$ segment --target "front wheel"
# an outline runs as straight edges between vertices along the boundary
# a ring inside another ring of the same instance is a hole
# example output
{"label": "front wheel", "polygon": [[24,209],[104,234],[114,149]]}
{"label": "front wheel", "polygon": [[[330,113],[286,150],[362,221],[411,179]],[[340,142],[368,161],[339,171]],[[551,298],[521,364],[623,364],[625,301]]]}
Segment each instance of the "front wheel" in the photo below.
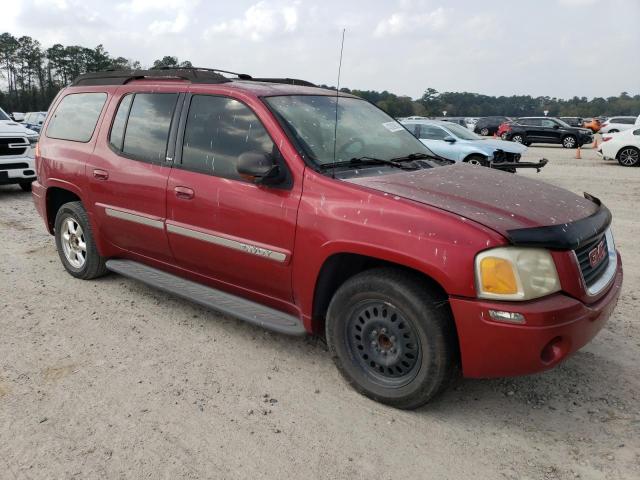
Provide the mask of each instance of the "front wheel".
{"label": "front wheel", "polygon": [[464,159],[464,163],[467,163],[471,165],[482,166],[488,166],[488,162],[486,157],[479,155],[473,154],[475,155],[471,155]]}
{"label": "front wheel", "polygon": [[616,129],[610,129],[612,130],[608,130],[610,131],[606,133],[617,133],[620,131]]}
{"label": "front wheel", "polygon": [[488,136],[489,134],[489,129],[485,127],[480,130],[480,135],[484,136]]}
{"label": "front wheel", "polygon": [[576,148],[577,144],[576,138],[572,136],[568,135],[570,136],[565,136],[562,140],[562,146],[565,148]]}
{"label": "front wheel", "polygon": [[413,274],[394,269],[382,268],[363,272],[347,280],[339,289],[332,300],[327,313],[326,332],[327,342],[334,361],[344,378],[359,392],[377,401],[402,409],[412,409],[423,405],[444,389],[456,372],[457,358],[457,344],[453,320],[448,304],[430,290],[429,285]]}
{"label": "front wheel", "polygon": [[61,206],[57,213],[55,223],[55,237],[57,249],[62,263],[68,273],[77,278],[84,279],[91,279],[99,277],[107,273],[105,259],[99,254],[93,238],[87,214],[81,202],[70,202]]}
{"label": "front wheel", "polygon": [[640,166],[640,150],[634,147],[625,147],[618,153],[617,158],[620,165],[627,167]]}

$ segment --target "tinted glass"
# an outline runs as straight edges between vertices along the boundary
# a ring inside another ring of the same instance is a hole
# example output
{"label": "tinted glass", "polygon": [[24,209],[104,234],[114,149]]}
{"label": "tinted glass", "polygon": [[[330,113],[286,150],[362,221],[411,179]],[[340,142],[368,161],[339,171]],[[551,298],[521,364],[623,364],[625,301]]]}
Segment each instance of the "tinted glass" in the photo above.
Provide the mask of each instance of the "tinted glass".
{"label": "tinted glass", "polygon": [[189,170],[237,180],[241,180],[236,168],[238,157],[244,153],[254,152],[272,155],[274,148],[273,142],[259,120],[249,108],[239,101],[224,97],[196,95],[192,98],[184,134],[182,157],[182,166]]}
{"label": "tinted glass", "polygon": [[626,118],[622,118],[618,120],[618,123],[622,124],[626,124],[633,125],[635,121],[635,119]]}
{"label": "tinted glass", "polygon": [[445,131],[440,128],[436,126],[426,125],[420,125],[419,136],[420,139],[431,140],[442,140],[448,135]]}
{"label": "tinted glass", "polygon": [[79,93],[68,95],[62,99],[52,117],[47,128],[47,136],[52,138],[82,142],[87,142],[91,139],[101,111],[107,98],[107,93]]}
{"label": "tinted glass", "polygon": [[133,98],[133,95],[129,94],[122,98],[114,119],[110,135],[110,142],[112,146],[119,150],[122,150],[126,121]]}
{"label": "tinted glass", "polygon": [[520,119],[519,123],[522,125],[531,126],[540,126],[541,124],[540,119],[523,118],[525,119]]}
{"label": "tinted glass", "polygon": [[634,135],[639,136],[640,136],[640,129],[636,129],[638,130],[634,130],[633,133]]}
{"label": "tinted glass", "polygon": [[0,110],[0,121],[7,121],[11,120],[9,116],[1,109]]}
{"label": "tinted glass", "polygon": [[140,160],[155,163],[165,162],[167,143],[173,112],[178,94],[153,93],[155,94],[140,93],[135,95],[127,124],[122,152]]}

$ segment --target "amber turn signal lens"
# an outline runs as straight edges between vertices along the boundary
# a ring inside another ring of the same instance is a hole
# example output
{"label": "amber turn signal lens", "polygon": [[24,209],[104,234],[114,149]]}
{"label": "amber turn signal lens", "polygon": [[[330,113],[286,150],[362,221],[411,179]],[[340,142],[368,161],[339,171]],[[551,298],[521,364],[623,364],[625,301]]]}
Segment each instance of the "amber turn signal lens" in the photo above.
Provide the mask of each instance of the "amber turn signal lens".
{"label": "amber turn signal lens", "polygon": [[495,294],[517,294],[518,288],[516,279],[512,264],[510,261],[501,258],[493,257],[486,257],[481,260],[480,264],[482,291]]}

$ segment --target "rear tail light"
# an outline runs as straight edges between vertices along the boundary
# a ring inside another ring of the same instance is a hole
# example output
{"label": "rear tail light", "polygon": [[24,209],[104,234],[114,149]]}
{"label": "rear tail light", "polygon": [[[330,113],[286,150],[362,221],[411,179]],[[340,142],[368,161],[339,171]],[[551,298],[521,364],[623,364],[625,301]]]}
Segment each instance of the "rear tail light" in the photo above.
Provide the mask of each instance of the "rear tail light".
{"label": "rear tail light", "polygon": [[600,126],[603,128],[604,128],[610,125],[607,124],[609,123],[605,123]]}
{"label": "rear tail light", "polygon": [[605,142],[606,142],[612,139],[614,137],[603,137],[602,141]]}

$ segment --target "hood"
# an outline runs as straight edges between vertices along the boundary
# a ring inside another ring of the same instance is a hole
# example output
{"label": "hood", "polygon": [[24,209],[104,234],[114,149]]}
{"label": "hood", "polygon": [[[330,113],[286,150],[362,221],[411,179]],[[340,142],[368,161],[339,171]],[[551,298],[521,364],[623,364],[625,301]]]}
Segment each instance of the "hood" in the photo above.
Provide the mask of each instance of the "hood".
{"label": "hood", "polygon": [[379,176],[351,178],[346,181],[393,195],[425,204],[456,214],[479,223],[509,238],[508,231],[529,228],[558,225],[562,226],[595,214],[599,207],[593,202],[561,188],[525,177],[484,167],[461,164]]}
{"label": "hood", "polygon": [[477,146],[481,148],[493,151],[499,149],[509,153],[516,153],[520,154],[524,153],[527,149],[527,147],[521,144],[514,142],[505,141],[496,139],[484,139],[480,140],[459,140],[462,142],[472,144]]}
{"label": "hood", "polygon": [[8,120],[0,120],[0,136],[14,135],[18,134],[31,136],[38,135],[38,133],[25,127],[22,125],[16,122]]}

